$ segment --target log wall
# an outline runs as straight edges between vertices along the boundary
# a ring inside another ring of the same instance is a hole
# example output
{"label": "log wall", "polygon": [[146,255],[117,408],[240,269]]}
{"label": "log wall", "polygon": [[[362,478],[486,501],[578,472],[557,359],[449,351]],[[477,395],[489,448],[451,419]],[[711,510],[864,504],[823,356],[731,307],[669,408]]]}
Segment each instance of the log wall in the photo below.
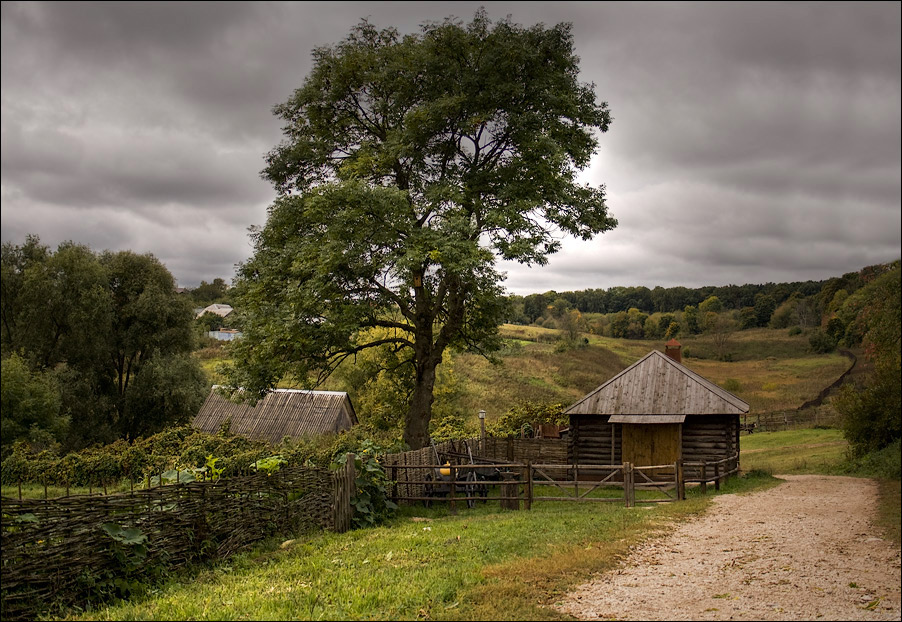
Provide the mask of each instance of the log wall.
{"label": "log wall", "polygon": [[620,426],[608,423],[609,416],[605,415],[572,415],[570,419],[570,435],[568,441],[568,450],[567,461],[571,464],[622,464],[622,435]]}
{"label": "log wall", "polygon": [[[682,425],[682,460],[690,462],[695,461],[717,461],[728,457],[739,451],[739,415],[689,415]],[[608,423],[609,415],[571,415],[570,437],[568,443],[568,462],[572,464],[622,464],[622,425]]]}

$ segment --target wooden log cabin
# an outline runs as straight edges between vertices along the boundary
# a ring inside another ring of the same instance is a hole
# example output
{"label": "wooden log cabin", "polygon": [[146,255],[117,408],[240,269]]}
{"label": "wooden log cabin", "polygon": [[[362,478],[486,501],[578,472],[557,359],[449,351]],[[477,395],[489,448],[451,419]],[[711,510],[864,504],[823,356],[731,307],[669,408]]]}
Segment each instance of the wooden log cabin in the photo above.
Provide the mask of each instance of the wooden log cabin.
{"label": "wooden log cabin", "polygon": [[[654,350],[588,394],[565,411],[570,420],[568,459],[569,464],[620,464],[630,462],[637,466],[671,464],[678,460],[686,462],[712,462],[739,455],[740,416],[749,412],[749,405],[734,395],[682,365],[679,342],[672,340],[666,344],[666,354]],[[686,478],[697,476],[690,468],[686,473]]]}

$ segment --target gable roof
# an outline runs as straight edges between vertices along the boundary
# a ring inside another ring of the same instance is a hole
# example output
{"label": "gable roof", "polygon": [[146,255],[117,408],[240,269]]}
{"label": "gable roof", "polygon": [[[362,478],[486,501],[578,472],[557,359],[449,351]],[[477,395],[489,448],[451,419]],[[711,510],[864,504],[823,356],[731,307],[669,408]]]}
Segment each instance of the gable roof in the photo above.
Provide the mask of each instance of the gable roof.
{"label": "gable roof", "polygon": [[734,395],[706,379],[657,350],[654,350],[585,396],[566,410],[564,414],[631,415],[685,415],[741,414],[749,412],[749,405]]}
{"label": "gable roof", "polygon": [[234,309],[229,304],[214,303],[196,312],[196,317],[200,317],[205,313],[212,313],[221,317],[224,317],[232,313]]}
{"label": "gable roof", "polygon": [[268,393],[254,406],[245,403],[237,404],[218,394],[215,386],[193,421],[193,426],[207,433],[216,433],[225,421],[231,417],[231,432],[250,438],[266,440],[277,444],[286,436],[297,438],[307,435],[314,435],[345,430],[357,424],[357,417],[347,393],[331,391],[309,391],[289,389],[276,389]]}

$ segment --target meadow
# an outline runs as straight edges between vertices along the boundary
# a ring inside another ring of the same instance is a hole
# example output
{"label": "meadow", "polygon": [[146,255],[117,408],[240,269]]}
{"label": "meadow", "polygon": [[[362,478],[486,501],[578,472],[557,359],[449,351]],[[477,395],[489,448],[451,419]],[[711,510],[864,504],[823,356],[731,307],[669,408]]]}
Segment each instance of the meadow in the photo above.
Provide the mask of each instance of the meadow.
{"label": "meadow", "polygon": [[[654,349],[663,349],[663,341],[617,339],[585,334],[588,344],[584,347],[563,348],[559,331],[533,326],[504,325],[501,330],[509,346],[499,354],[500,364],[494,364],[475,354],[454,354],[454,372],[460,379],[459,407],[468,414],[486,410],[490,419],[503,413],[521,400],[560,402],[569,405]],[[802,335],[789,335],[785,330],[753,329],[735,333],[730,342],[731,361],[720,361],[713,358],[710,337],[697,335],[681,339],[684,353],[683,364],[708,379],[729,390],[748,403],[752,414],[796,408],[815,397],[848,369],[851,361],[837,353],[811,354],[807,338]]]}

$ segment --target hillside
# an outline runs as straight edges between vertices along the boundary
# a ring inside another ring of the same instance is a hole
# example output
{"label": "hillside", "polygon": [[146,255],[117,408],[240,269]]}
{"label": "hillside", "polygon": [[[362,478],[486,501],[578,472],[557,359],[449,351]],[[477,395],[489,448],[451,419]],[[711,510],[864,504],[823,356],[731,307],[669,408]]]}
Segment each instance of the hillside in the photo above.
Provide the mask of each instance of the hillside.
{"label": "hillside", "polygon": [[[507,345],[498,355],[499,363],[492,363],[477,354],[455,353],[450,356],[455,382],[450,409],[475,423],[478,410],[485,410],[490,422],[523,401],[572,403],[655,348],[663,351],[663,340],[629,340],[583,334],[589,345],[568,349],[561,347],[561,331],[532,326],[504,325],[501,330]],[[751,405],[751,414],[797,408],[833,382],[850,366],[849,360],[837,353],[815,354],[811,352],[807,337],[803,334],[791,336],[784,330],[752,329],[734,333],[729,342],[730,361],[716,361],[711,338],[703,335],[681,338],[686,366],[732,392]],[[202,360],[212,383],[220,382],[214,368],[226,359],[216,357]],[[348,390],[360,412],[356,392],[333,378],[326,387],[333,390]]]}
{"label": "hillside", "polygon": [[[500,354],[500,364],[493,364],[478,355],[457,353],[453,358],[455,374],[459,382],[458,408],[469,418],[483,408],[491,419],[507,411],[511,406],[526,400],[557,401],[569,405],[653,349],[663,350],[663,341],[618,339],[587,335],[588,346],[564,350],[559,346],[559,331],[530,326],[503,325],[502,332],[509,346]],[[735,333],[730,342],[731,362],[717,361],[712,355],[713,348],[708,337],[700,336],[683,339],[684,356],[683,363],[701,375],[726,388],[750,404],[752,413],[797,408],[835,380],[849,367],[849,360],[837,353],[812,354],[805,335],[789,336],[785,330],[755,329]]]}

